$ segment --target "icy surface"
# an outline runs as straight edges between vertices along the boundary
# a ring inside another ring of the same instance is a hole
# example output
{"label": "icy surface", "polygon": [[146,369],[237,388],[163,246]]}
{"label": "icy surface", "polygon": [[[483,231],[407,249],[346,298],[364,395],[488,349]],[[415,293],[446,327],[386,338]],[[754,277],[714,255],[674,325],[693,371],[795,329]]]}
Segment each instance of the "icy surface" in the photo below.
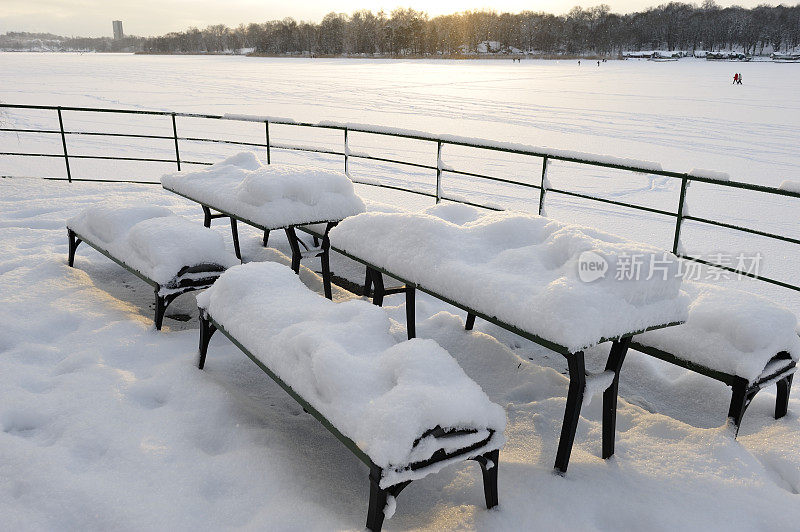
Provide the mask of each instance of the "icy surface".
{"label": "icy surface", "polygon": [[691,297],[688,320],[682,325],[662,330],[650,331],[635,337],[636,342],[661,349],[686,360],[696,362],[701,365],[753,381],[760,375],[769,360],[782,351],[788,352],[795,361],[800,357],[800,339],[797,334],[797,318],[792,312],[763,297],[731,288],[722,288],[702,283],[684,282],[683,288]]}
{"label": "icy surface", "polygon": [[415,339],[396,344],[390,333],[390,321],[383,310],[365,301],[355,300],[337,304],[307,289],[291,270],[282,265],[267,262],[242,265],[226,271],[212,287],[197,296],[198,304],[246,348],[306,400],[346,436],[352,440],[380,467],[395,470],[388,485],[405,480],[403,469],[413,462],[428,459],[440,446],[423,446],[426,453],[414,448],[414,443],[426,431],[439,426],[445,429],[493,429],[497,434],[476,455],[502,446],[505,415],[501,407],[490,402],[483,391],[463,371],[447,352],[431,340]]}
{"label": "icy surface", "polygon": [[[621,335],[685,319],[687,299],[680,291],[677,258],[652,247],[632,242],[590,228],[566,224],[542,217],[511,212],[488,213],[466,206],[454,207],[433,207],[425,213],[366,213],[346,219],[331,231],[332,245],[412,282],[521,329],[561,345],[574,352]],[[579,278],[579,258],[583,252],[592,252],[609,267],[604,276],[587,283]],[[634,257],[642,263],[640,276],[617,278],[626,261]],[[646,269],[654,263],[663,270],[652,275]],[[437,212],[456,222],[438,217]]]}
{"label": "icy surface", "polygon": [[168,285],[183,267],[205,264],[229,267],[239,262],[226,248],[221,236],[197,223],[172,214],[168,209],[161,207],[135,207],[107,202],[103,202],[85,210],[67,221],[67,226],[106,250],[112,255],[161,285]]}
{"label": "icy surface", "polygon": [[364,203],[355,193],[352,182],[342,173],[309,166],[265,165],[251,152],[242,152],[206,168],[190,172],[180,172],[162,177],[162,184],[166,189],[182,194],[207,205],[232,213],[271,229],[314,222],[335,221],[365,210]]}

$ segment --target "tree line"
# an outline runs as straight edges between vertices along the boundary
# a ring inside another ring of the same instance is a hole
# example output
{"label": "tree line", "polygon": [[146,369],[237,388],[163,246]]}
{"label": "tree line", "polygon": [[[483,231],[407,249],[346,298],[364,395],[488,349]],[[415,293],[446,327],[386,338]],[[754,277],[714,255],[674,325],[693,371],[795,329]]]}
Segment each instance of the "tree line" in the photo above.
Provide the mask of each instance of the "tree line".
{"label": "tree line", "polygon": [[500,13],[485,10],[465,12],[429,18],[425,13],[411,9],[396,9],[389,14],[362,10],[350,14],[328,13],[320,23],[300,22],[290,18],[229,28],[224,25],[215,25],[202,29],[195,28],[144,40],[143,50],[152,53],[219,53],[248,49],[263,54],[287,54],[415,56],[472,54],[481,51],[496,51],[559,54],[587,54],[610,55],[627,50],[738,50],[752,54],[792,49],[800,45],[800,6],[760,6],[750,9],[735,6],[722,8],[712,0],[707,0],[701,5],[673,2],[639,12],[621,15],[612,12],[607,4],[589,8],[576,7],[562,16],[542,12]]}
{"label": "tree line", "polygon": [[292,18],[229,27],[221,24],[153,37],[129,37],[116,41],[109,38],[60,37],[48,34],[8,33],[0,36],[0,49],[45,49],[142,52],[149,53],[236,53],[251,52],[268,55],[300,54],[304,55],[457,56],[484,52],[589,55],[613,56],[627,50],[711,51],[734,50],[754,55],[796,49],[800,44],[800,6],[760,6],[748,9],[737,6],[722,8],[712,0],[705,0],[702,5],[672,2],[635,13],[615,14],[605,4],[585,9],[577,6],[562,16],[542,12],[500,13],[485,10],[469,11],[430,18],[425,12],[400,8],[389,13],[360,10],[351,14],[329,13],[318,23],[298,21]]}

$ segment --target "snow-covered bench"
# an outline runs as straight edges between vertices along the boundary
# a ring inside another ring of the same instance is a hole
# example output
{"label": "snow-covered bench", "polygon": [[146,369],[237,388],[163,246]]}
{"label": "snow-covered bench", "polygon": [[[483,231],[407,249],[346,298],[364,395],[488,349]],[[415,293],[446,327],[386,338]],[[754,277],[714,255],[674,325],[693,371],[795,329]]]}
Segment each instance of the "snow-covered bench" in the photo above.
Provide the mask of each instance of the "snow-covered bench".
{"label": "snow-covered bench", "polygon": [[66,222],[69,243],[68,262],[70,267],[74,266],[75,253],[79,243],[84,242],[154,287],[155,293],[155,327],[160,331],[166,307],[181,294],[210,286],[224,270],[239,262],[226,250],[222,237],[213,231],[174,215],[169,209],[154,206],[136,207],[117,206],[104,204],[88,208]]}
{"label": "snow-covered bench", "polygon": [[[239,243],[237,220],[264,232],[263,245],[267,246],[270,230],[284,229],[292,251],[292,270],[299,272],[300,260],[305,257],[320,257],[326,297],[331,298],[331,274],[330,269],[328,232],[340,219],[365,211],[364,203],[354,192],[353,184],[345,174],[309,166],[265,165],[251,152],[243,152],[203,169],[191,172],[181,172],[163,176],[161,180],[163,188],[200,204],[204,212],[204,226],[209,227],[213,218],[228,217],[230,222],[236,258],[242,259]],[[315,246],[309,246],[297,237],[295,226],[321,223],[326,228],[321,233],[321,246],[315,237]]]}
{"label": "snow-covered bench", "polygon": [[[420,290],[468,312],[470,322],[477,316],[566,356],[571,380],[555,465],[560,472],[566,472],[584,397],[603,390],[602,457],[613,455],[619,373],[632,335],[645,331],[674,325],[686,319],[688,297],[681,292],[678,258],[653,247],[632,242],[589,228],[562,223],[542,217],[510,212],[488,213],[465,205],[442,204],[420,213],[364,213],[343,220],[330,234],[332,249],[366,265],[375,291],[375,304],[380,304],[384,294],[382,272],[405,284],[408,337],[415,337],[415,290]],[[612,347],[603,373],[586,376],[584,349],[611,340]],[[634,259],[645,265],[638,279],[635,271],[626,271],[626,260]],[[649,264],[654,265],[656,275],[648,276]]]}
{"label": "snow-covered bench", "polygon": [[491,402],[479,386],[467,376],[451,356],[432,340],[412,340],[397,344],[389,331],[391,322],[382,310],[359,299],[336,304],[307,289],[294,274],[274,263],[248,263],[228,269],[213,286],[197,297],[201,320],[199,368],[203,369],[210,338],[218,329],[370,468],[370,500],[366,527],[379,531],[386,514],[389,518],[395,507],[394,498],[410,483],[459,460],[476,460],[482,468],[486,503],[489,509],[497,504],[497,473],[499,450],[504,442],[505,413],[501,407]]}
{"label": "snow-covered bench", "polygon": [[800,352],[800,339],[797,333],[797,318],[792,312],[760,296],[740,290],[684,281],[683,288],[691,297],[689,316],[685,324],[668,329],[647,332],[635,337],[631,344],[631,348],[725,383],[733,389],[728,416],[736,434],[745,411],[758,391],[772,384],[777,384],[778,390],[775,411],[775,419],[786,415],[791,384]]}

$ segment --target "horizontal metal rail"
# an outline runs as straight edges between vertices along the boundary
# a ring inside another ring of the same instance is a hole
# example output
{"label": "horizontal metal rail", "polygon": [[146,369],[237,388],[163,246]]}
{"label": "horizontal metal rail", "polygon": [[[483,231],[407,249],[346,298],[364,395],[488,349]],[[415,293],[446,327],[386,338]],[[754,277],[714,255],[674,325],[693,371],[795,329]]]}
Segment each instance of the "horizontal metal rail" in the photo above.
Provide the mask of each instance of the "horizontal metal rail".
{"label": "horizontal metal rail", "polygon": [[[620,159],[601,158],[597,156],[518,145],[392,128],[383,128],[359,124],[324,122],[303,122],[280,118],[129,109],[96,108],[16,104],[0,104],[0,109],[56,111],[59,116],[59,129],[44,129],[1,127],[0,132],[61,135],[64,153],[0,152],[0,156],[54,158],[64,158],[67,174],[65,178],[46,177],[45,179],[90,182],[116,182],[157,184],[153,181],[76,178],[71,176],[69,159],[150,162],[179,165],[211,165],[214,161],[181,160],[179,142],[212,143],[265,149],[268,162],[271,149],[324,154],[345,158],[345,170],[349,176],[348,158],[410,167],[435,172],[437,185],[435,194],[405,186],[352,179],[357,184],[383,188],[494,210],[502,210],[496,206],[474,202],[443,193],[440,188],[443,173],[540,190],[539,209],[544,209],[546,191],[570,197],[670,217],[676,220],[673,251],[682,258],[798,291],[800,286],[701,259],[678,251],[681,230],[684,220],[793,244],[800,244],[798,238],[711,219],[683,214],[688,185],[693,182],[791,198],[800,198],[800,193],[792,190],[737,181],[724,181],[683,172],[672,171]],[[549,186],[546,178],[549,161],[557,161],[601,168],[669,177],[682,180],[681,193],[676,211],[655,208]],[[441,161],[442,146],[456,146],[542,158],[542,184],[520,181],[447,167]],[[61,118],[64,112],[139,115],[168,117],[173,134],[155,135],[133,133],[72,130],[65,129]],[[175,158],[72,154],[67,152],[66,138],[73,136],[166,140],[174,140]],[[436,143],[438,159],[436,165],[349,151],[347,133],[360,133]],[[179,135],[174,123],[176,118],[222,120],[259,123],[266,125],[265,143]],[[344,132],[344,150],[270,142],[270,125],[334,130]]]}

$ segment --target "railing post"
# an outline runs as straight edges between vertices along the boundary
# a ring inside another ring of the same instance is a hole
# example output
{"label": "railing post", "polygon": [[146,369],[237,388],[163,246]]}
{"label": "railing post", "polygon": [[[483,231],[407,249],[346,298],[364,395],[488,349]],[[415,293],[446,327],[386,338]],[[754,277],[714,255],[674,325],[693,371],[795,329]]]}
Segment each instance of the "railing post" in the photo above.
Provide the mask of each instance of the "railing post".
{"label": "railing post", "polygon": [[546,192],[549,186],[549,182],[547,177],[547,173],[549,158],[545,155],[543,159],[541,179],[541,183],[539,203],[538,214],[543,217],[545,212],[544,205]]}
{"label": "railing post", "polygon": [[442,196],[442,171],[443,165],[441,156],[442,150],[442,142],[440,139],[437,143],[437,163],[436,186],[436,204],[440,203]]}
{"label": "railing post", "polygon": [[349,168],[348,164],[349,160],[349,152],[348,133],[348,129],[344,127],[344,172],[349,178]]}
{"label": "railing post", "polygon": [[173,132],[175,148],[176,158],[177,167],[178,171],[181,171],[181,166],[178,140],[176,124],[176,117],[175,112],[171,113]]}
{"label": "railing post", "polygon": [[72,183],[71,176],[71,172],[68,158],[68,154],[65,133],[63,123],[62,112],[61,107],[58,107],[57,110],[63,149],[65,163],[67,175],[68,182]]}
{"label": "railing post", "polygon": [[266,151],[267,165],[271,164],[270,144],[270,140],[269,121],[265,121],[265,125],[266,147]]}
{"label": "railing post", "polygon": [[682,225],[682,221],[684,216],[686,194],[689,182],[688,181],[688,177],[686,174],[681,177],[681,185],[676,222],[672,252],[677,255],[679,251],[680,233]]}

